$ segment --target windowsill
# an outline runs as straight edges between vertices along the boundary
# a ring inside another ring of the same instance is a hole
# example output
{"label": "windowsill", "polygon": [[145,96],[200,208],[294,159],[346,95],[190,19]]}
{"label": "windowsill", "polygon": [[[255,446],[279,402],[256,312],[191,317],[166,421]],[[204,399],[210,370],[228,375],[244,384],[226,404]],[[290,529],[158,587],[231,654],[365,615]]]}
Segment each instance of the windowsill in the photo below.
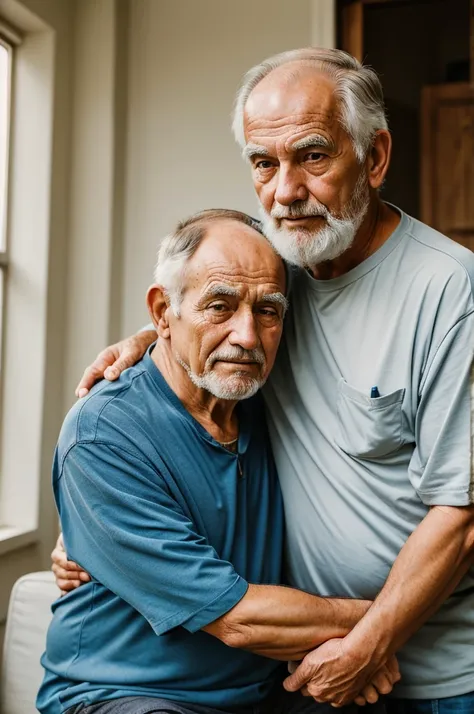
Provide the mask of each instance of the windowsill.
{"label": "windowsill", "polygon": [[16,527],[0,526],[0,556],[10,552],[27,546],[37,542],[38,538],[38,530],[29,530]]}

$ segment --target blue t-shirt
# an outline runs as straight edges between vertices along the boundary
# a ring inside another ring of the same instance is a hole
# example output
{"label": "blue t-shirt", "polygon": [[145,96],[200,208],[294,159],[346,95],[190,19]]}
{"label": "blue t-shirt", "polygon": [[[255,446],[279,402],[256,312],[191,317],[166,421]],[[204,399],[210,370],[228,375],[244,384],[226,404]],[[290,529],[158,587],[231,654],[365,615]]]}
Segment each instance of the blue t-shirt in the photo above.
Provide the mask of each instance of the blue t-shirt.
{"label": "blue t-shirt", "polygon": [[53,484],[68,555],[91,574],[92,580],[55,602],[42,663],[46,671],[36,704],[42,713],[55,714],[81,702],[88,703],[128,696],[153,696],[221,708],[252,705],[266,697],[275,680],[278,663],[245,651],[230,648],[200,629],[230,610],[245,594],[249,583],[278,584],[281,580],[283,533],[282,503],[259,394],[237,405],[240,428],[237,455],[218,444],[188,412],[168,386],[148,353],[140,363],[125,372],[116,383],[102,382],[74,406],[65,420],[54,459]]}

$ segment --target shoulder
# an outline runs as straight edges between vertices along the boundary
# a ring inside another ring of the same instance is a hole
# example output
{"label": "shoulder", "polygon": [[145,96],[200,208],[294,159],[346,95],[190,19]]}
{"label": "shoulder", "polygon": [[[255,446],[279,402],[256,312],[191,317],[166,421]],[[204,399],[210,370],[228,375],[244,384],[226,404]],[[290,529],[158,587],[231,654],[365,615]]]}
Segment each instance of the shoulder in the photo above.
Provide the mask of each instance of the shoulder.
{"label": "shoulder", "polygon": [[415,267],[426,277],[434,281],[434,284],[441,288],[449,285],[449,290],[464,296],[467,302],[474,306],[474,253],[458,243],[425,224],[413,218],[409,217],[407,236],[410,242],[410,259],[417,257],[420,261],[419,265]]}
{"label": "shoulder", "polygon": [[153,386],[146,369],[141,362],[133,367],[124,371],[118,380],[111,382],[104,380],[95,385],[88,395],[75,403],[64,420],[58,442],[58,454],[60,458],[68,453],[72,447],[78,444],[106,443],[124,448],[128,446],[136,450],[140,440],[137,435],[146,432],[149,425],[149,409],[153,409],[154,415],[158,417],[160,410],[160,394]]}

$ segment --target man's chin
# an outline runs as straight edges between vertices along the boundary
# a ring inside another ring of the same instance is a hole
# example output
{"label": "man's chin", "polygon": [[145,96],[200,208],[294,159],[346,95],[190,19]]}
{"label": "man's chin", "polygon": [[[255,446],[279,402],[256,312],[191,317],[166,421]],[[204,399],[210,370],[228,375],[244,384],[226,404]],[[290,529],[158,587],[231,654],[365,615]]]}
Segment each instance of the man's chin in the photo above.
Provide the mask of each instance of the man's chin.
{"label": "man's chin", "polygon": [[229,400],[241,400],[251,398],[263,386],[264,380],[249,376],[248,374],[236,375],[230,378],[210,381],[208,385],[208,391],[218,398]]}

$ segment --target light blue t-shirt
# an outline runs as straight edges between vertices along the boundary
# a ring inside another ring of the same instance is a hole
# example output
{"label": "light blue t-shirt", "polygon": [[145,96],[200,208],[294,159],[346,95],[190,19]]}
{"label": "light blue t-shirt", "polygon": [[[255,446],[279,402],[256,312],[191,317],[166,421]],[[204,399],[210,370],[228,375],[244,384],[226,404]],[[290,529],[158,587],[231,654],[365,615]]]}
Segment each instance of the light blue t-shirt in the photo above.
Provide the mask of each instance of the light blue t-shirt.
{"label": "light blue t-shirt", "polygon": [[247,706],[263,701],[273,685],[279,663],[242,650],[231,649],[200,629],[230,610],[245,594],[249,583],[280,584],[283,537],[282,502],[268,440],[261,396],[237,404],[240,428],[237,455],[218,444],[185,409],[148,355],[139,363],[125,372],[116,383],[103,382],[72,408],[64,423],[54,460],[53,483],[68,555],[90,573],[93,580],[56,601],[42,664],[47,672],[36,703],[44,714],[58,714],[71,706],[136,695],[153,696],[219,708]]}
{"label": "light blue t-shirt", "polygon": [[[472,502],[470,377],[474,352],[474,254],[423,224],[402,213],[399,227],[375,254],[343,276],[327,281],[314,280],[306,271],[299,271],[292,282],[291,304],[277,361],[264,392],[273,448],[284,499],[287,531],[286,556],[290,584],[320,595],[373,599],[380,591],[403,544],[433,505],[466,506]],[[399,654],[402,678],[393,696],[420,698],[448,697],[474,690],[474,578],[471,572],[436,614],[408,641]]]}

